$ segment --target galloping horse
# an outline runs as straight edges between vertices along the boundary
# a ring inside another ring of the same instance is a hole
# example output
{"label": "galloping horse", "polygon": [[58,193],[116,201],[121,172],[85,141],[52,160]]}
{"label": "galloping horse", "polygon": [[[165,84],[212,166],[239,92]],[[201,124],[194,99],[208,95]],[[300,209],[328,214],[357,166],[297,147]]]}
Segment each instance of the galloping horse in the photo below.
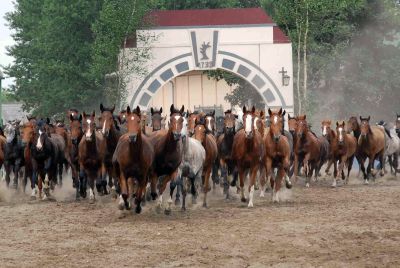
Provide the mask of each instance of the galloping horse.
{"label": "galloping horse", "polygon": [[79,155],[79,167],[80,171],[79,175],[80,189],[80,194],[84,199],[86,196],[86,192],[87,184],[89,184],[89,202],[93,204],[95,200],[94,189],[95,180],[97,180],[96,185],[100,181],[102,181],[106,174],[106,169],[104,161],[106,153],[106,144],[103,135],[96,131],[95,116],[95,112],[93,111],[92,115],[87,115],[84,111],[83,116],[83,128],[84,136],[81,140],[78,147]]}
{"label": "galloping horse", "polygon": [[386,122],[382,120],[376,125],[380,126],[385,129],[385,131],[388,137],[387,139],[384,157],[385,159],[388,158],[388,160],[392,174],[397,175],[398,165],[398,158],[400,151],[400,139],[397,134],[396,132],[396,128],[390,124],[390,127]]}
{"label": "galloping horse", "polygon": [[[167,183],[176,178],[177,171],[182,159],[182,149],[181,132],[183,125],[183,118],[184,106],[179,110],[175,109],[173,103],[170,108],[170,121],[168,130],[162,129],[154,133],[150,136],[152,145],[154,146],[155,158],[153,165],[151,177],[151,195],[153,200],[157,197],[156,188],[158,178],[162,177],[159,187],[159,197],[157,209],[159,211],[162,207],[162,195],[166,187]],[[169,214],[171,210],[170,206],[172,202],[172,197],[168,201],[168,206],[165,210],[165,214]]]}
{"label": "galloping horse", "polygon": [[[11,171],[14,173],[13,188],[16,189],[18,188],[18,181],[19,173],[20,169],[24,166],[24,147],[22,146],[20,137],[19,130],[15,124],[7,123],[4,130],[4,134],[6,138],[6,142],[3,153],[4,153],[4,158],[5,176],[7,187],[9,186],[10,181],[10,177]],[[23,189],[25,192],[26,181],[23,181]]]}
{"label": "galloping horse", "polygon": [[207,194],[210,189],[209,185],[209,181],[211,174],[212,168],[217,158],[218,152],[217,144],[215,138],[213,134],[209,133],[208,128],[206,125],[206,119],[202,118],[196,122],[194,134],[194,138],[200,142],[203,146],[205,150],[206,156],[205,154],[205,159],[203,167],[203,193],[204,191],[203,207],[207,207]]}
{"label": "galloping horse", "polygon": [[[336,122],[336,132],[333,132],[331,138],[331,152],[332,160],[334,164],[334,177],[332,187],[336,187],[336,179],[338,173],[342,176],[342,180],[345,180],[345,184],[348,184],[349,176],[352,167],[355,154],[357,146],[357,140],[353,135],[346,133],[345,124],[344,120],[341,122]],[[346,164],[348,170],[346,178],[343,170]],[[337,161],[339,161],[339,167],[337,167]]]}
{"label": "galloping horse", "polygon": [[[132,111],[128,105],[127,110],[127,133],[120,138],[113,156],[112,162],[117,176],[119,179],[119,183],[121,191],[119,206],[121,210],[125,207],[126,209],[130,209],[131,205],[128,199],[134,193],[135,195],[136,213],[140,213],[142,208],[141,207],[142,197],[148,181],[148,177],[151,166],[154,159],[154,151],[149,138],[141,133],[141,112],[139,107]],[[134,185],[138,185],[136,191],[134,191]]]}
{"label": "galloping horse", "polygon": [[384,174],[384,155],[386,140],[385,131],[381,127],[375,126],[370,126],[369,122],[371,117],[369,115],[367,119],[360,116],[360,126],[361,134],[358,140],[358,147],[361,155],[364,160],[367,156],[369,161],[366,173],[363,163],[361,166],[364,177],[365,183],[368,184],[371,173],[375,159],[379,159],[380,163],[381,175],[382,177]]}
{"label": "galloping horse", "polygon": [[[347,126],[348,130],[347,128],[348,133],[353,132],[353,134],[357,141],[357,143],[361,134],[361,128],[359,123],[357,117],[353,116],[351,116],[348,121]],[[362,154],[360,151],[359,146],[357,146],[356,152],[355,156],[359,165],[359,171],[357,177],[359,177],[360,173],[364,167],[364,163],[366,159],[366,155],[362,155]]]}
{"label": "galloping horse", "polygon": [[29,177],[31,182],[31,191],[32,189],[31,199],[35,199],[36,197],[36,191],[35,186],[36,184],[35,179],[33,176],[33,169],[32,162],[31,147],[33,144],[35,135],[36,125],[36,119],[31,119],[31,120],[25,123],[22,128],[22,138],[21,143],[24,148],[24,162],[25,164],[24,181],[27,181],[28,176]]}
{"label": "galloping horse", "polygon": [[[264,139],[266,155],[265,156],[265,161],[266,177],[269,178],[273,175],[273,169],[277,168],[277,176],[273,181],[271,178],[271,186],[273,189],[272,201],[276,202],[280,202],[279,193],[283,178],[289,176],[290,161],[290,157],[291,153],[290,146],[288,138],[284,135],[283,131],[284,125],[284,120],[285,110],[284,112],[281,107],[278,112],[268,109],[269,118],[271,119],[271,122],[269,130],[265,135]],[[287,188],[291,188],[291,183],[287,179],[286,184]],[[261,196],[264,196],[264,185],[262,185],[261,192]]]}
{"label": "galloping horse", "polygon": [[196,123],[196,121],[200,119],[201,115],[198,111],[194,111],[193,113],[188,110],[187,112],[188,118],[188,128],[189,136],[193,136]]}
{"label": "galloping horse", "polygon": [[186,209],[186,196],[189,186],[191,189],[192,199],[192,203],[196,203],[197,191],[196,184],[201,183],[204,161],[205,163],[206,154],[205,150],[200,141],[188,136],[187,119],[188,118],[184,117],[183,127],[181,132],[182,134],[183,156],[182,161],[178,169],[177,179],[177,183],[170,183],[171,187],[170,196],[172,198],[175,187],[178,185],[182,186],[182,210],[185,211]]}
{"label": "galloping horse", "polygon": [[[112,191],[116,191],[115,186],[116,184],[114,180],[116,180],[115,175],[113,171],[112,158],[119,139],[121,134],[116,128],[116,124],[113,113],[115,109],[115,105],[111,108],[104,107],[101,103],[100,105],[101,116],[99,121],[101,128],[101,132],[104,138],[106,145],[106,149],[104,159],[104,165],[106,169],[108,176],[108,185]],[[100,195],[101,194],[108,194],[107,185],[106,180],[102,178],[101,180],[96,182],[96,187]]]}
{"label": "galloping horse", "polygon": [[256,176],[260,166],[260,161],[264,159],[265,155],[265,150],[263,140],[259,132],[254,129],[254,119],[255,109],[254,105],[251,111],[249,111],[243,106],[243,125],[244,129],[242,129],[235,134],[233,144],[232,153],[232,157],[236,164],[240,180],[241,200],[242,202],[246,202],[244,191],[244,181],[246,173],[250,171],[249,196],[249,200],[248,207],[253,207],[253,199]]}
{"label": "galloping horse", "polygon": [[82,125],[82,115],[75,114],[74,116],[70,113],[70,130],[69,139],[68,143],[70,147],[69,152],[69,158],[71,162],[70,166],[72,175],[73,185],[76,190],[76,199],[80,198],[79,175],[79,148],[79,144],[83,136]]}
{"label": "galloping horse", "polygon": [[[306,120],[306,115],[296,116],[297,126],[295,132],[296,137],[295,142],[294,151],[295,155],[294,164],[294,175],[297,181],[299,166],[302,162],[306,178],[306,187],[309,187],[310,179],[313,173],[318,167],[320,163],[320,154],[321,146],[319,142],[317,137],[309,130],[308,124]],[[316,176],[318,175],[316,171]]]}
{"label": "galloping horse", "polygon": [[[30,148],[32,159],[33,176],[32,180],[38,185],[39,193],[39,198],[43,197],[42,196],[42,187],[44,191],[43,200],[47,199],[50,194],[49,189],[54,187],[57,181],[57,169],[58,159],[60,159],[63,151],[61,145],[63,142],[62,138],[55,136],[51,137],[50,133],[46,133],[45,128],[46,128],[46,124],[44,120],[39,120],[37,123],[36,129],[33,135],[33,141],[31,144]],[[44,181],[44,187],[42,186]],[[36,195],[32,195],[33,198]]]}
{"label": "galloping horse", "polygon": [[224,128],[223,133],[219,136],[217,141],[218,153],[218,157],[220,162],[221,176],[223,179],[224,192],[226,195],[226,199],[229,199],[229,191],[230,181],[227,177],[231,175],[237,176],[237,172],[235,172],[235,164],[232,158],[232,152],[233,142],[235,134],[235,127],[237,116],[233,114],[231,110],[225,111],[224,124]]}

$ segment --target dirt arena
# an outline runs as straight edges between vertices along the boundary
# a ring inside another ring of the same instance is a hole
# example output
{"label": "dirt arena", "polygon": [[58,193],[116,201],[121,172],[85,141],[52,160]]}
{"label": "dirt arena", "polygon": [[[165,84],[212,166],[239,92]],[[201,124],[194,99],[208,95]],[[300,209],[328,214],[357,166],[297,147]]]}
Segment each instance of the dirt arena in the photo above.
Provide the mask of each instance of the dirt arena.
{"label": "dirt arena", "polygon": [[214,192],[208,209],[189,205],[188,212],[181,212],[178,207],[173,207],[172,215],[157,214],[153,203],[148,203],[140,215],[118,211],[116,203],[109,196],[97,198],[97,204],[91,205],[86,201],[75,202],[70,180],[65,179],[65,188],[56,190],[54,194],[57,201],[29,201],[29,195],[15,194],[1,186],[0,217],[0,267],[218,267],[319,267],[400,267],[400,179],[386,176],[367,186],[362,184],[360,179],[352,177],[349,185],[333,189],[329,187],[331,181],[322,179],[307,190],[302,181],[291,190],[284,190],[288,201],[278,204],[272,203],[270,192],[261,200],[257,191],[255,207],[250,209],[238,199],[225,202],[219,188]]}

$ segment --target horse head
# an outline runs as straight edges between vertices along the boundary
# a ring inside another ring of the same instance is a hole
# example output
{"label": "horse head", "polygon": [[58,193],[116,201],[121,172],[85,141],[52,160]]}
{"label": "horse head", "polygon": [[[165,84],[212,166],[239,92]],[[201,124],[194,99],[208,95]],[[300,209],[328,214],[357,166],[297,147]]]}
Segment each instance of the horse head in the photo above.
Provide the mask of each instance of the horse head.
{"label": "horse head", "polygon": [[71,134],[70,136],[72,144],[77,145],[78,145],[79,142],[83,135],[82,126],[82,115],[80,114],[75,114],[75,116],[74,117],[71,113],[70,115],[70,130]]}
{"label": "horse head", "polygon": [[32,144],[34,139],[35,134],[36,122],[35,124],[29,121],[24,124],[22,128],[22,145],[25,146],[28,144]]}
{"label": "horse head", "polygon": [[104,107],[103,104],[100,104],[101,117],[100,118],[100,124],[102,128],[101,131],[104,137],[108,137],[112,129],[114,129],[115,125],[114,124],[114,118],[113,113],[115,109],[115,105],[111,108]]}
{"label": "horse head", "polygon": [[140,135],[141,135],[141,111],[139,106],[135,107],[137,108],[131,111],[130,106],[128,106],[126,110],[127,112],[127,131],[129,138],[129,142],[131,143],[135,143]]}
{"label": "horse head", "polygon": [[346,134],[345,127],[345,122],[343,121],[339,121],[341,122],[336,122],[336,134],[337,140],[339,145],[343,145],[345,140],[344,139]]}
{"label": "horse head", "polygon": [[195,121],[197,122],[196,123],[194,131],[194,138],[202,143],[205,141],[208,130],[206,126],[206,121],[204,117],[200,117],[200,119]]}
{"label": "horse head", "polygon": [[79,115],[79,111],[76,109],[72,108],[68,110],[67,111],[67,118],[70,119],[71,119],[71,115],[72,117],[73,118],[78,117]]}
{"label": "horse head", "polygon": [[181,137],[181,133],[183,125],[183,116],[184,108],[183,104],[180,110],[178,110],[176,109],[173,104],[172,104],[170,108],[170,115],[169,130],[173,135],[174,140],[176,141],[180,139]]}
{"label": "horse head", "polygon": [[224,117],[224,133],[227,134],[235,134],[235,130],[237,115],[233,114],[231,110],[228,110],[224,112],[225,116]]}
{"label": "horse head", "polygon": [[16,136],[16,127],[12,124],[9,122],[8,122],[5,127],[4,130],[4,134],[6,138],[6,142],[10,144],[11,143],[13,142]]}
{"label": "horse head", "polygon": [[353,116],[351,116],[348,121],[347,124],[348,132],[351,132],[359,129],[360,126],[359,125],[357,117]]}
{"label": "horse head", "polygon": [[198,111],[194,111],[193,113],[188,110],[187,112],[188,118],[188,128],[189,136],[192,136],[194,133],[194,129],[196,124],[196,120],[200,119],[199,118],[199,113]]}
{"label": "horse head", "polygon": [[365,118],[364,119],[361,115],[360,118],[360,123],[361,137],[366,138],[368,134],[372,132],[370,126],[370,116],[369,116]]}
{"label": "horse head", "polygon": [[300,115],[296,117],[297,124],[295,132],[298,137],[301,138],[307,134],[309,129],[307,128],[309,128],[308,124],[306,120],[306,115]]}
{"label": "horse head", "polygon": [[276,144],[277,142],[278,144],[280,137],[281,137],[283,133],[284,123],[284,116],[286,112],[286,111],[281,108],[280,107],[279,111],[273,111],[270,109],[268,109],[268,113],[271,121],[270,127],[270,131],[269,132]]}
{"label": "horse head", "polygon": [[121,110],[118,115],[118,120],[121,125],[126,123],[127,111],[125,110]]}
{"label": "horse head", "polygon": [[254,133],[254,122],[255,112],[255,108],[253,105],[252,110],[247,110],[247,109],[244,105],[243,110],[243,125],[245,133],[245,135],[247,139],[251,139],[253,137]]}
{"label": "horse head", "polygon": [[87,141],[93,141],[95,138],[96,125],[95,121],[96,119],[95,115],[95,111],[93,111],[91,115],[87,114],[84,111],[83,114],[83,120],[82,129],[84,133],[86,142]]}
{"label": "horse head", "polygon": [[214,133],[215,129],[215,110],[213,110],[213,111],[206,114],[205,116],[205,120],[207,131],[207,132],[212,133]]}
{"label": "horse head", "polygon": [[288,123],[289,131],[292,135],[293,136],[294,136],[296,128],[297,128],[297,120],[295,116],[291,117],[289,113],[288,115]]}
{"label": "horse head", "polygon": [[34,139],[34,143],[37,151],[42,151],[45,146],[47,138],[49,134],[47,132],[48,130],[49,120],[47,117],[46,121],[42,119],[40,119],[37,123],[36,130],[36,134]]}
{"label": "horse head", "polygon": [[331,120],[326,120],[328,119],[324,120],[321,123],[322,136],[325,137],[327,137],[329,134],[331,130]]}
{"label": "horse head", "polygon": [[161,130],[162,126],[162,119],[163,121],[162,112],[163,111],[162,107],[158,110],[151,108],[151,119],[153,130],[154,131],[156,131]]}

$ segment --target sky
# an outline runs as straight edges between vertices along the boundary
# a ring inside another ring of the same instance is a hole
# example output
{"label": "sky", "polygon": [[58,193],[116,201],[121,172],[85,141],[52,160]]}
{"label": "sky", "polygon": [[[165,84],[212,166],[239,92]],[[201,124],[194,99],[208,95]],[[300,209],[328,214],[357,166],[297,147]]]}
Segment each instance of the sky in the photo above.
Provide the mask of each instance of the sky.
{"label": "sky", "polygon": [[[13,62],[13,58],[6,55],[6,47],[14,44],[14,42],[11,36],[11,33],[10,29],[6,25],[6,21],[4,17],[6,13],[14,10],[13,0],[0,0],[1,4],[0,5],[0,68],[3,70],[1,66],[5,66]],[[9,87],[13,82],[13,79],[9,78],[7,78],[2,81],[2,87],[5,88]]]}

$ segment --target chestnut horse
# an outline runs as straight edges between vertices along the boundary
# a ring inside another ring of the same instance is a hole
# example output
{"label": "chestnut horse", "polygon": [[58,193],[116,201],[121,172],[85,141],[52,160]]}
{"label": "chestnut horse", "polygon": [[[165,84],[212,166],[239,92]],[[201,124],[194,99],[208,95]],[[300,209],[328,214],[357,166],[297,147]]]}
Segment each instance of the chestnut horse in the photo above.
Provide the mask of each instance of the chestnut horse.
{"label": "chestnut horse", "polygon": [[248,207],[253,207],[253,198],[255,187],[256,176],[260,166],[260,161],[264,159],[265,155],[265,149],[263,140],[260,134],[254,127],[255,107],[249,112],[244,105],[243,110],[243,128],[236,133],[234,137],[232,152],[232,157],[236,164],[240,180],[241,200],[242,202],[246,202],[244,191],[244,182],[246,173],[250,171],[250,181],[248,189],[249,191],[249,200]]}
{"label": "chestnut horse", "polygon": [[98,182],[103,180],[106,175],[106,169],[104,160],[106,153],[106,145],[105,140],[102,134],[96,131],[95,112],[93,111],[92,115],[87,115],[84,111],[83,116],[83,121],[82,128],[84,135],[80,142],[78,147],[79,157],[79,182],[80,194],[84,199],[86,196],[86,188],[89,183],[89,202],[94,203],[95,199],[94,188],[96,179],[96,184],[100,184]]}
{"label": "chestnut horse", "polygon": [[35,199],[36,197],[36,191],[35,187],[36,183],[33,177],[33,169],[32,165],[31,148],[34,139],[36,126],[36,119],[31,119],[31,120],[27,122],[22,126],[21,139],[22,146],[24,147],[24,160],[25,164],[24,181],[27,181],[28,177],[30,178],[32,194],[31,195],[31,199]]}
{"label": "chestnut horse", "polygon": [[[351,116],[348,121],[347,125],[347,129],[348,133],[353,132],[353,135],[356,139],[358,143],[359,138],[361,134],[361,128],[359,123],[357,117],[353,116]],[[366,156],[361,153],[358,145],[357,147],[355,157],[356,158],[359,165],[359,169],[357,177],[359,177],[360,174],[364,167],[365,170],[364,163],[366,159]]]}
{"label": "chestnut horse", "polygon": [[[294,164],[294,175],[297,181],[299,166],[302,162],[306,178],[306,187],[309,187],[310,179],[312,176],[313,172],[317,170],[317,169],[320,164],[320,159],[321,147],[320,143],[315,135],[309,130],[309,126],[306,120],[306,115],[296,116],[297,126],[295,132],[296,137],[295,142],[294,151],[295,155]],[[316,172],[316,177],[318,174]]]}
{"label": "chestnut horse", "polygon": [[218,152],[217,144],[215,138],[213,134],[209,133],[205,118],[200,118],[200,120],[197,120],[194,132],[194,138],[199,141],[203,146],[205,150],[205,160],[203,166],[203,175],[202,173],[203,181],[203,193],[204,191],[203,207],[207,207],[207,194],[210,189],[209,182],[213,166],[217,158]]}
{"label": "chestnut horse", "polygon": [[[121,137],[121,133],[116,129],[116,122],[113,113],[115,109],[115,105],[111,108],[105,107],[101,103],[100,106],[101,116],[99,121],[101,128],[101,132],[104,138],[106,145],[106,149],[104,159],[104,165],[106,169],[108,176],[108,185],[110,189],[114,192],[116,191],[115,183],[117,179],[113,171],[112,158],[119,139]],[[104,176],[104,180],[102,179],[96,182],[96,187],[100,195],[101,194],[108,194],[107,186],[107,182]]]}
{"label": "chestnut horse", "polygon": [[[331,143],[331,153],[334,164],[334,177],[332,187],[336,187],[336,180],[337,174],[340,174],[345,182],[345,184],[348,184],[349,176],[352,167],[355,154],[357,146],[357,140],[353,135],[346,133],[345,124],[344,120],[343,122],[336,122],[336,132],[333,132],[331,138],[332,138]],[[344,168],[346,164],[347,168],[347,178],[344,173]],[[337,168],[337,161],[339,161],[339,165]]]}
{"label": "chestnut horse", "polygon": [[368,184],[371,173],[371,169],[373,168],[374,162],[378,158],[380,162],[381,176],[385,175],[384,174],[384,155],[386,140],[384,129],[378,126],[370,126],[369,122],[371,117],[364,118],[360,116],[360,127],[361,133],[358,142],[359,152],[364,160],[364,157],[368,157],[368,164],[366,173],[363,163],[361,167],[364,177],[365,183]]}
{"label": "chestnut horse", "polygon": [[[280,202],[279,193],[283,178],[289,176],[290,161],[290,157],[291,153],[289,141],[287,137],[285,136],[283,131],[284,127],[284,119],[285,112],[280,108],[279,112],[268,110],[269,117],[271,122],[269,130],[266,134],[264,138],[265,148],[266,153],[265,156],[265,161],[266,177],[269,178],[273,175],[273,169],[277,167],[277,176],[273,181],[271,178],[271,186],[273,189],[273,193],[272,198],[273,202]],[[291,188],[291,184],[289,180],[286,180],[286,184],[287,188]],[[262,185],[261,192],[261,196],[264,196],[264,185]],[[260,181],[263,183],[263,180]]]}
{"label": "chestnut horse", "polygon": [[230,109],[224,112],[225,115],[224,120],[224,126],[223,133],[218,138],[217,142],[219,163],[220,163],[221,175],[223,179],[224,194],[226,194],[226,199],[229,199],[229,190],[230,182],[233,180],[227,178],[232,175],[237,178],[237,172],[235,172],[235,164],[232,158],[232,152],[233,142],[236,130],[235,129],[237,115],[234,115]]}
{"label": "chestnut horse", "polygon": [[188,110],[187,112],[188,118],[188,129],[189,135],[190,137],[194,135],[194,131],[196,123],[196,120],[199,120],[201,116],[201,115],[198,111],[194,111],[193,113]]}
{"label": "chestnut horse", "polygon": [[[128,105],[127,110],[127,133],[120,138],[113,156],[113,164],[116,174],[119,179],[119,183],[121,191],[119,207],[122,211],[124,207],[129,210],[131,205],[128,199],[134,194],[135,194],[136,213],[140,213],[143,194],[147,185],[149,172],[154,159],[154,151],[149,138],[141,133],[141,112],[139,107],[132,111]],[[135,192],[134,190],[134,185],[137,185]]]}
{"label": "chestnut horse", "polygon": [[[156,188],[158,178],[162,178],[159,186],[159,197],[157,211],[160,211],[162,207],[162,195],[166,187],[167,183],[176,178],[178,168],[182,160],[182,148],[181,133],[183,125],[183,118],[184,106],[179,110],[175,109],[173,103],[170,108],[170,121],[168,130],[162,129],[153,133],[150,137],[152,145],[154,146],[155,158],[153,162],[153,166],[151,176],[151,195],[153,200],[157,197]],[[165,210],[165,214],[170,214],[171,210],[172,197],[168,201],[168,206]]]}

